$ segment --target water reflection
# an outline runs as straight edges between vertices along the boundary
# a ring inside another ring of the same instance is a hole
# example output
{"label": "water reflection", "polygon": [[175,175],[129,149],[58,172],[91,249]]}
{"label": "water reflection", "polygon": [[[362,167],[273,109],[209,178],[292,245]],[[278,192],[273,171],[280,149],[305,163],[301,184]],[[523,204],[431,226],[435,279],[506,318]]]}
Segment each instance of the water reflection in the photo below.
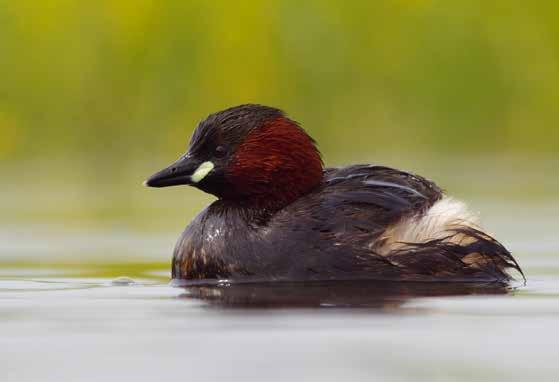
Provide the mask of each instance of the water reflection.
{"label": "water reflection", "polygon": [[504,283],[461,283],[366,281],[329,281],[327,282],[290,282],[235,284],[200,285],[184,286],[184,293],[179,297],[200,299],[216,306],[246,308],[281,308],[298,307],[303,308],[326,307],[356,307],[389,310],[397,309],[412,298],[421,297],[506,294],[513,289]]}

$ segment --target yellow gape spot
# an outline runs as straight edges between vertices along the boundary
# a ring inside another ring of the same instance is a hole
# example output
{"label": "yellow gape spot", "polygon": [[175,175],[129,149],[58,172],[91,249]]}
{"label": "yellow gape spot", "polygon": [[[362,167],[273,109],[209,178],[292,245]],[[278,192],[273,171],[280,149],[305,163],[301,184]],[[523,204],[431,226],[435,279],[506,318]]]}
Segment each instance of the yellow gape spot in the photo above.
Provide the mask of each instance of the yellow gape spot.
{"label": "yellow gape spot", "polygon": [[199,182],[206,177],[208,173],[209,173],[213,170],[214,166],[214,164],[210,161],[206,161],[201,164],[191,176],[191,180],[194,184]]}

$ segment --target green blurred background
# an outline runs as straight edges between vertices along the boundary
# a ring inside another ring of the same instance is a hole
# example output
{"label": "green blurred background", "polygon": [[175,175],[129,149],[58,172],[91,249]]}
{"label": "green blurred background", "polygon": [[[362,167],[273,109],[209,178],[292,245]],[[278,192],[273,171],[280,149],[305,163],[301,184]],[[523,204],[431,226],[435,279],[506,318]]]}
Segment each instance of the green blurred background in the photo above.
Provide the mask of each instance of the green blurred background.
{"label": "green blurred background", "polygon": [[169,233],[173,238],[193,215],[212,198],[187,187],[162,190],[142,189],[141,181],[183,153],[195,125],[210,112],[241,103],[261,103],[283,108],[318,140],[328,166],[355,162],[377,162],[414,171],[437,181],[455,195],[488,203],[505,200],[515,205],[545,204],[555,199],[559,188],[557,176],[559,161],[559,2],[493,1],[266,1],[159,1],[153,0],[83,1],[57,0],[42,1],[0,0],[0,224],[5,226],[52,227]]}

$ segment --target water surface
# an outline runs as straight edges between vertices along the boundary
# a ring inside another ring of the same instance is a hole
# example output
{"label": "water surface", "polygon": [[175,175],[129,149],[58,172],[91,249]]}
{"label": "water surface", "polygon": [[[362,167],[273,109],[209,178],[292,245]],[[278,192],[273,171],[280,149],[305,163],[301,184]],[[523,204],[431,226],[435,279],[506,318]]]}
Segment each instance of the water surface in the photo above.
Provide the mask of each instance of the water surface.
{"label": "water surface", "polygon": [[174,240],[173,235],[156,236],[115,230],[81,232],[66,227],[47,230],[4,226],[0,243],[0,360],[2,381],[152,381],[157,380],[246,381],[435,380],[524,381],[528,379],[553,382],[559,374],[558,356],[559,292],[559,241],[552,226],[553,217],[542,213],[542,218],[526,224],[509,220],[504,213],[489,223],[500,230],[497,234],[515,253],[528,278],[527,284],[445,284],[366,282],[258,284],[174,287],[169,284],[170,253]]}

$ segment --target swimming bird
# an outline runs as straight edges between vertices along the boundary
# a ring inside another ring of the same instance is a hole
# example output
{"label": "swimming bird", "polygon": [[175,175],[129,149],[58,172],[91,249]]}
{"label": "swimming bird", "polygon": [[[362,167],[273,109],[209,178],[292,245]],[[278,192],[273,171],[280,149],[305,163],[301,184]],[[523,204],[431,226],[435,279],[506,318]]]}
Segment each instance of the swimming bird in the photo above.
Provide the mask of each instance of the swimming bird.
{"label": "swimming bird", "polygon": [[337,168],[325,168],[316,143],[301,126],[279,109],[255,104],[245,104],[211,114],[198,125],[192,136],[187,153],[168,167],[152,175],[144,184],[150,187],[189,185],[214,195],[218,198],[195,217],[182,233],[175,247],[172,264],[172,278],[189,280],[222,279],[241,281],[351,280],[356,279],[431,281],[507,281],[512,279],[511,271],[517,270],[523,278],[521,268],[507,249],[479,226],[475,215],[470,212],[464,203],[446,195],[434,182],[418,175],[381,165],[360,164]]}

